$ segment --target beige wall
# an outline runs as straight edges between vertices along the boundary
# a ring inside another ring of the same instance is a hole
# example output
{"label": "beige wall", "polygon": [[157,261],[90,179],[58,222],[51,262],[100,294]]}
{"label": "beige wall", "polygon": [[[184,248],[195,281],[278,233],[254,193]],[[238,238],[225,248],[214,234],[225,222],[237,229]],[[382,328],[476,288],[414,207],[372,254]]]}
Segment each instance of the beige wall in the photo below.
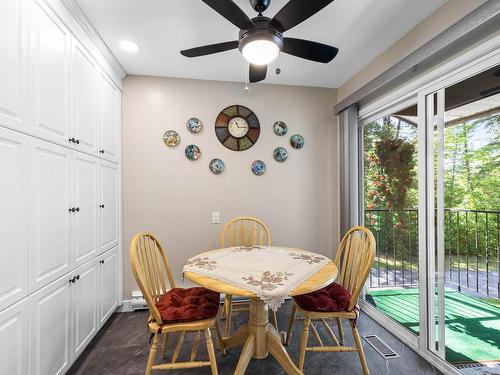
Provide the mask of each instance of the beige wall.
{"label": "beige wall", "polygon": [[[204,250],[217,247],[219,234],[222,225],[211,224],[211,211],[221,211],[221,223],[237,215],[260,216],[270,227],[275,245],[302,247],[331,257],[338,242],[338,184],[337,129],[333,108],[336,98],[336,90],[260,84],[252,86],[248,94],[243,93],[243,84],[153,77],[129,76],[123,82],[123,186],[124,300],[130,299],[131,291],[138,290],[131,274],[128,258],[128,247],[132,236],[138,231],[147,230],[155,232],[166,249],[168,258],[176,277],[180,283],[181,270],[186,259]],[[261,133],[257,144],[247,151],[233,152],[221,145],[215,136],[213,125],[218,112],[230,104],[242,104],[253,110],[261,122]],[[166,148],[161,135],[168,129],[178,130],[182,143],[175,149]],[[185,129],[185,121],[192,116],[200,118],[205,124],[204,130],[195,136]],[[216,177],[209,172],[208,163],[214,157],[220,157],[226,163],[226,172]],[[200,160],[191,163],[184,155],[184,148],[191,143],[199,145],[203,154]],[[276,146],[285,146],[289,152],[289,159],[282,165],[273,160],[272,151]],[[301,150],[294,150],[289,147],[289,134],[302,133],[305,139],[305,147]],[[266,162],[267,170],[265,175],[258,177],[251,174],[250,165],[257,158]],[[272,130],[272,124],[278,120],[284,120],[290,127],[286,137],[277,137]]]}
{"label": "beige wall", "polygon": [[435,37],[488,0],[448,0],[445,4],[434,13],[414,28],[392,46],[380,55],[342,86],[338,88],[337,97],[338,103],[375,78],[386,70]]}

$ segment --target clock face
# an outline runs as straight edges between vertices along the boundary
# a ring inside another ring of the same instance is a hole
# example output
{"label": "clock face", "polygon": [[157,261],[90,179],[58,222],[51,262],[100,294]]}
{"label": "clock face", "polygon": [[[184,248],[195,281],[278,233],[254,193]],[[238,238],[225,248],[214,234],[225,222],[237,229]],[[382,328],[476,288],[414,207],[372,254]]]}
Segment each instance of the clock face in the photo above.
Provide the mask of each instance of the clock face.
{"label": "clock face", "polygon": [[215,127],[216,136],[223,145],[227,148],[234,151],[243,151],[248,149],[256,143],[260,134],[260,124],[255,114],[249,109],[240,105],[232,105],[220,112],[216,120]]}
{"label": "clock face", "polygon": [[249,126],[247,121],[244,118],[240,117],[233,117],[229,122],[228,126],[228,130],[231,136],[238,138],[242,138],[243,137],[247,134],[249,130]]}

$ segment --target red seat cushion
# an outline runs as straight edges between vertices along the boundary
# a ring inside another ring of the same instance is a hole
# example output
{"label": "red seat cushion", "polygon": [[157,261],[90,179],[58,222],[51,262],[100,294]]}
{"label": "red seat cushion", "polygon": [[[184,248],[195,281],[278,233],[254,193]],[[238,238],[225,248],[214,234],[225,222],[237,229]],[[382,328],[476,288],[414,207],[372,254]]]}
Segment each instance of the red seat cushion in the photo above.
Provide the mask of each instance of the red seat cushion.
{"label": "red seat cushion", "polygon": [[216,292],[200,287],[195,287],[191,288],[174,288],[164,294],[156,304],[164,323],[192,321],[213,318],[217,315],[220,302],[220,294]]}
{"label": "red seat cushion", "polygon": [[321,312],[336,312],[345,311],[348,307],[352,297],[350,292],[342,286],[335,282],[317,291],[302,295],[296,296],[293,298],[302,310]]}

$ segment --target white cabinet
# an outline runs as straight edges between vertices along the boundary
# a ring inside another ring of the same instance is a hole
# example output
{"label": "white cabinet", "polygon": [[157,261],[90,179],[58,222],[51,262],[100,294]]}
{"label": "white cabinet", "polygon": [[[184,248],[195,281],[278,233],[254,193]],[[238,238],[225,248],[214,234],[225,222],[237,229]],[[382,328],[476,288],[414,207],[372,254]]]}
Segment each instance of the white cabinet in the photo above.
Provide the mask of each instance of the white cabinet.
{"label": "white cabinet", "polygon": [[11,0],[0,2],[0,43],[1,49],[0,78],[0,125],[6,126],[18,130],[26,132],[28,129],[27,112],[28,107],[27,76],[27,63],[26,38],[24,25],[26,22],[26,13],[23,0]]}
{"label": "white cabinet", "polygon": [[118,200],[119,176],[119,165],[102,160],[100,162],[99,174],[100,184],[100,202],[99,206],[100,210],[100,238],[99,245],[101,253],[117,245],[119,240],[119,204]]}
{"label": "white cabinet", "polygon": [[100,76],[100,102],[99,115],[100,137],[100,147],[99,152],[103,158],[105,158],[113,162],[118,162],[119,158],[119,147],[120,141],[119,134],[120,110],[120,95],[119,91],[114,84],[110,81],[108,77],[101,73]]}
{"label": "white cabinet", "polygon": [[73,214],[74,240],[74,267],[78,267],[89,260],[95,257],[98,253],[98,204],[99,200],[98,193],[98,159],[79,152],[74,152],[72,164],[74,192],[73,205],[77,211]]}
{"label": "white cabinet", "polygon": [[73,317],[72,332],[72,354],[73,358],[78,357],[92,339],[98,328],[97,319],[98,297],[99,299],[98,286],[98,262],[94,260],[72,272],[70,275],[75,274],[75,281],[71,284],[72,294],[72,313]]}
{"label": "white cabinet", "polygon": [[4,308],[19,300],[28,294],[28,176],[28,136],[5,129],[0,128],[0,170],[1,182],[0,205],[0,237],[2,244],[0,248],[0,311]]}
{"label": "white cabinet", "polygon": [[30,268],[30,291],[34,291],[70,271],[72,250],[71,231],[71,223],[74,213],[70,212],[71,204],[71,191],[72,187],[70,170],[72,150],[32,138],[30,142],[30,183],[29,196],[30,211],[29,228],[30,254],[29,260]]}
{"label": "white cabinet", "polygon": [[28,301],[26,299],[0,312],[0,369],[2,374],[17,375],[28,375]]}
{"label": "white cabinet", "polygon": [[103,254],[98,258],[98,263],[100,268],[99,273],[99,293],[100,297],[99,312],[99,324],[102,325],[114,311],[118,305],[118,296],[119,266],[118,247],[116,247]]}
{"label": "white cabinet", "polygon": [[37,0],[33,3],[30,43],[30,131],[33,135],[65,145],[69,145],[70,131],[69,102],[70,92],[69,81],[71,34],[58,18],[42,0]]}
{"label": "white cabinet", "polygon": [[30,327],[29,325],[30,345],[30,375],[53,375],[64,374],[70,364],[70,347],[71,311],[71,284],[67,278],[63,277],[36,292],[29,297],[29,305]]}
{"label": "white cabinet", "polygon": [[71,138],[75,138],[76,148],[82,151],[97,155],[98,123],[98,110],[100,98],[99,89],[99,74],[96,65],[82,45],[75,41],[73,46],[72,61],[73,66],[72,73],[73,103],[72,107],[73,125],[71,132]]}

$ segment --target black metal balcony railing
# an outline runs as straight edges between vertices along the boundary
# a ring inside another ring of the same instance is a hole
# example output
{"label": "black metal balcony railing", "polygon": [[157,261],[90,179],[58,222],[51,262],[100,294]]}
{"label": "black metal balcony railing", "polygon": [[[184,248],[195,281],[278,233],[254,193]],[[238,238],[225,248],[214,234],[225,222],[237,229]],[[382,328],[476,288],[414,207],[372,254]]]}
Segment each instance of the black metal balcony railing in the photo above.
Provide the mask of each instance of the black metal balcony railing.
{"label": "black metal balcony railing", "polygon": [[[500,283],[499,274],[500,268],[499,223],[500,211],[445,209],[445,276],[446,284],[459,290],[465,288],[478,294],[492,298],[500,299]],[[414,209],[405,210],[399,214],[387,209],[366,209],[364,215],[365,224],[374,234],[377,244],[375,261],[369,277],[369,286],[373,288],[409,286],[418,286],[418,210]]]}

